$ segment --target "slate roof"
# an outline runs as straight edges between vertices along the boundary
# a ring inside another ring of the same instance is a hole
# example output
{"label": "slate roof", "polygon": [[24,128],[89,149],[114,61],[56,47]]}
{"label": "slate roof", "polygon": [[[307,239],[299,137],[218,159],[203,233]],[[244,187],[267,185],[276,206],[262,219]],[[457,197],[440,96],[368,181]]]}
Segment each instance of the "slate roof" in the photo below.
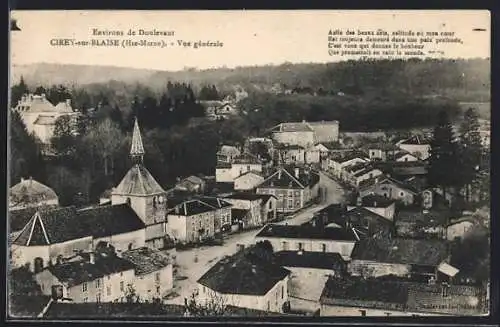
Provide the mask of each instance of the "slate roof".
{"label": "slate roof", "polygon": [[424,138],[420,136],[416,135],[413,136],[400,142],[399,144],[418,145],[422,145],[429,144],[427,140]]}
{"label": "slate roof", "polygon": [[167,213],[168,214],[174,215],[191,216],[215,210],[215,208],[208,204],[199,200],[195,199],[186,200],[179,204],[175,205],[175,207],[169,210]]}
{"label": "slate roof", "polygon": [[360,171],[359,171],[353,175],[355,176],[353,177],[359,177],[364,175],[375,170],[379,170],[378,169],[371,166],[369,166],[365,168]]}
{"label": "slate roof", "polygon": [[358,221],[358,218],[363,217],[371,217],[375,219],[383,224],[390,226],[392,225],[392,222],[383,216],[382,216],[371,211],[363,207],[356,207],[346,212],[345,215],[346,218],[351,220],[352,221]]}
{"label": "slate roof", "polygon": [[30,220],[39,208],[35,207],[27,207],[29,208],[24,208],[16,210],[9,211],[9,233],[20,231],[21,231]]}
{"label": "slate roof", "polygon": [[419,192],[419,190],[415,187],[409,183],[404,182],[390,177],[382,177],[381,179],[379,175],[378,177],[380,178],[374,178],[370,180],[371,181],[366,183],[366,187],[369,187],[374,185],[375,184],[379,184],[390,183],[402,189],[404,189],[414,194],[420,193]]}
{"label": "slate roof", "polygon": [[216,169],[224,169],[231,168],[233,164],[225,162],[221,161],[218,161],[216,165]]}
{"label": "slate roof", "polygon": [[11,187],[9,191],[10,198],[10,202],[14,205],[19,201],[33,203],[43,201],[59,199],[54,190],[48,186],[30,178],[31,179],[23,179],[18,183]]}
{"label": "slate roof", "polygon": [[303,251],[300,255],[298,251],[282,251],[274,253],[275,261],[276,263],[284,267],[295,267],[308,268],[325,269],[329,269],[337,271],[344,269],[345,263],[340,254],[336,253],[329,253],[315,252]]}
{"label": "slate roof", "polygon": [[351,160],[357,158],[364,159],[368,159],[367,155],[364,153],[360,151],[350,151],[346,153],[336,154],[332,156],[332,159],[339,163],[343,163]]}
{"label": "slate roof", "polygon": [[368,207],[385,208],[393,204],[396,201],[387,198],[383,196],[375,194],[368,194],[362,198],[362,206],[364,207]]}
{"label": "slate roof", "polygon": [[223,200],[222,198],[216,197],[202,196],[200,196],[195,198],[215,208],[223,208],[232,206],[232,204],[228,202]]}
{"label": "slate roof", "polygon": [[411,264],[425,266],[437,266],[447,258],[447,245],[445,241],[439,240],[409,239],[394,238],[389,240],[385,239],[368,239],[357,242],[351,255],[352,260],[363,260],[384,263]]}
{"label": "slate roof", "polygon": [[320,300],[320,304],[325,304],[347,306],[357,306],[367,308],[376,308],[385,309],[390,308],[403,310],[408,300],[408,290],[399,283],[372,279],[365,279],[352,277],[343,279],[331,277],[326,281]]}
{"label": "slate roof", "polygon": [[134,266],[136,275],[142,275],[149,274],[156,271],[160,270],[166,267],[170,264],[170,258],[166,255],[161,252],[147,247],[130,250],[122,253],[122,257],[127,260],[131,262]]}
{"label": "slate roof", "polygon": [[153,177],[147,169],[141,164],[135,164],[127,173],[122,180],[118,186],[113,190],[113,194],[122,195],[134,195],[145,196],[149,195],[162,194],[166,192],[158,183]]}
{"label": "slate roof", "polygon": [[46,268],[49,272],[61,282],[68,284],[69,287],[77,285],[113,274],[134,269],[134,264],[127,260],[114,255],[103,257],[96,254],[95,263],[93,264],[87,261],[76,261],[53,265]]}
{"label": "slate roof", "polygon": [[351,229],[337,228],[325,228],[302,225],[303,226],[295,225],[287,225],[267,224],[255,237],[269,237],[286,238],[332,240],[355,242],[357,239],[354,233]]}
{"label": "slate roof", "polygon": [[145,224],[137,215],[129,205],[125,204],[115,205],[103,206],[77,211],[74,206],[59,208],[55,208],[41,209],[36,212],[20,233],[18,237],[14,240],[14,244],[26,246],[47,245],[91,236],[96,237],[101,237],[115,235],[139,230],[145,228]]}
{"label": "slate roof", "polygon": [[[418,312],[449,314],[462,316],[482,314],[481,290],[475,286],[453,285],[445,286],[438,284],[431,285],[422,283],[380,279],[381,278],[367,279],[353,277],[345,278],[331,277],[325,284],[320,300],[320,304],[347,306],[354,307],[393,310],[420,313]],[[448,296],[443,296],[443,287],[446,287]]]}
{"label": "slate roof", "polygon": [[276,126],[271,130],[274,132],[312,132],[313,130],[309,125],[308,123],[304,122],[288,122],[286,123],[282,123]]}
{"label": "slate roof", "polygon": [[448,224],[451,213],[449,209],[442,209],[440,210],[432,208],[424,212],[422,209],[411,209],[403,208],[397,212],[396,219],[396,225],[400,222],[405,222],[414,223],[419,225],[423,227],[446,226]]}
{"label": "slate roof", "polygon": [[37,117],[37,118],[34,122],[34,124],[39,125],[55,125],[57,118],[58,117],[54,116],[41,115]]}
{"label": "slate roof", "polygon": [[223,258],[205,273],[198,281],[198,283],[220,293],[227,294],[236,294],[262,296],[266,294],[280,281],[287,277],[290,273],[290,271],[276,264],[264,261],[251,255],[248,251],[244,250],[230,257]]}
{"label": "slate roof", "polygon": [[241,200],[256,201],[262,199],[262,197],[261,195],[249,192],[235,192],[229,195],[223,197],[229,199]]}
{"label": "slate roof", "polygon": [[[311,187],[319,183],[320,178],[318,173],[311,171],[308,173],[303,169],[299,169],[299,176],[297,179],[293,168],[280,168],[261,183],[257,188],[277,188],[298,189],[302,189],[306,187]],[[281,170],[281,176],[279,175]]]}

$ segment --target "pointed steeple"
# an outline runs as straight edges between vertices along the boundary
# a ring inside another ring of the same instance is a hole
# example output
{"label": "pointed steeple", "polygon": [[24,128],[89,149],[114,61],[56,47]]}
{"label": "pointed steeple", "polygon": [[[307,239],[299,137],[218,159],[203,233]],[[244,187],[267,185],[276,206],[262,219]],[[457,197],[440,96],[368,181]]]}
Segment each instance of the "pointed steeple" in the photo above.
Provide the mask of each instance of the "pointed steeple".
{"label": "pointed steeple", "polygon": [[142,139],[139,127],[137,118],[135,118],[132,140],[130,155],[132,159],[135,163],[142,163],[145,152],[142,141]]}

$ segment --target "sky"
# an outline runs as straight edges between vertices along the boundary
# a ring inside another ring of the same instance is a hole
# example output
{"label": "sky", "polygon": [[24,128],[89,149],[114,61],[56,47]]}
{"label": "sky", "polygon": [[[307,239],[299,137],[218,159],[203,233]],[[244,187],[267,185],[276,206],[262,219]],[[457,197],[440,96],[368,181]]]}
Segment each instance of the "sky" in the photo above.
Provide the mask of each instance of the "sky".
{"label": "sky", "polygon": [[[21,31],[11,32],[11,64],[18,65],[43,62],[48,63],[96,65],[104,65],[162,70],[183,70],[186,66],[200,69],[271,64],[310,62],[332,62],[351,58],[328,54],[328,31],[338,29],[369,30],[383,29],[389,32],[399,30],[453,32],[463,40],[463,44],[449,44],[433,45],[428,50],[441,50],[433,56],[445,58],[490,58],[490,13],[485,10],[395,11],[342,11],[320,10],[298,11],[272,11],[240,10],[236,11],[12,11],[12,15]],[[86,41],[105,38],[118,39],[120,43],[126,39],[173,42],[175,46],[165,48],[66,46],[51,46],[52,39],[68,39]],[[178,41],[201,41],[222,42],[224,47],[197,48],[176,46]],[[140,30],[174,31],[174,36],[127,36],[128,29]],[[102,30],[124,31],[125,36],[93,36],[91,31],[95,28]],[[478,28],[486,31],[472,31]]]}

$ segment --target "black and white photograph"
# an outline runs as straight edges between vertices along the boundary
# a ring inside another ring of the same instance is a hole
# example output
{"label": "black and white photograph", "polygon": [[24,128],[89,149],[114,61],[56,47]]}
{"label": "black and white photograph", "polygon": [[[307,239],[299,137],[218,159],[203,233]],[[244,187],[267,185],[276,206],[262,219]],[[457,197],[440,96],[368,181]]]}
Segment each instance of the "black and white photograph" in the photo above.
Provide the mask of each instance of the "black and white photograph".
{"label": "black and white photograph", "polygon": [[10,12],[9,51],[9,95],[7,153],[7,319],[14,321],[160,320],[224,317],[303,319],[314,317],[356,317],[361,320],[373,317],[482,317],[490,315],[490,209],[491,17],[487,10],[150,10],[14,10]]}

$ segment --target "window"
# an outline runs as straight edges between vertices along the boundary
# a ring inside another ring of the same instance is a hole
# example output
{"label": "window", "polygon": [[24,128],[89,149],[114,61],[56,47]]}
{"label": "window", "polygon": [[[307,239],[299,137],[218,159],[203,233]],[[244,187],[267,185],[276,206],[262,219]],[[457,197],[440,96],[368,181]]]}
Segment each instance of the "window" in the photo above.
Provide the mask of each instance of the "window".
{"label": "window", "polygon": [[285,241],[283,241],[282,244],[283,251],[287,251],[288,249],[288,243]]}
{"label": "window", "polygon": [[361,316],[366,316],[366,310],[359,310],[361,314]]}
{"label": "window", "polygon": [[84,303],[87,303],[88,302],[88,298],[86,296],[83,300]]}
{"label": "window", "polygon": [[159,294],[160,294],[160,286],[157,286],[156,289],[156,293]]}
{"label": "window", "polygon": [[299,242],[298,245],[298,250],[301,251],[302,251],[304,247],[302,242]]}
{"label": "window", "polygon": [[160,281],[160,274],[158,271],[155,275],[155,281],[158,282]]}
{"label": "window", "polygon": [[293,191],[288,191],[288,197],[293,197]]}
{"label": "window", "polygon": [[284,287],[282,284],[281,293],[281,299],[284,299]]}
{"label": "window", "polygon": [[322,252],[326,252],[326,245],[324,242],[322,245]]}
{"label": "window", "polygon": [[124,291],[124,283],[122,280],[120,283],[120,291]]}
{"label": "window", "polygon": [[107,296],[111,296],[111,287],[109,286],[108,285],[106,289],[107,293],[106,291]]}
{"label": "window", "polygon": [[110,275],[109,276],[108,274],[107,279],[110,280]]}
{"label": "window", "polygon": [[101,302],[101,296],[99,292],[96,296],[96,302],[99,303]]}
{"label": "window", "polygon": [[95,282],[96,288],[100,288],[100,279],[96,279],[96,284]]}
{"label": "window", "polygon": [[85,292],[87,291],[87,283],[84,282],[82,285],[82,291]]}
{"label": "window", "polygon": [[268,300],[267,305],[267,311],[270,311],[270,303]]}
{"label": "window", "polygon": [[373,178],[373,173],[370,173],[369,176],[370,179]]}
{"label": "window", "polygon": [[291,199],[289,200],[288,201],[288,208],[293,208],[293,200]]}
{"label": "window", "polygon": [[272,209],[273,208],[272,204],[272,201],[270,201],[269,204],[269,209]]}
{"label": "window", "polygon": [[392,314],[388,312],[385,312],[385,314],[386,316],[390,316]]}
{"label": "window", "polygon": [[404,196],[404,192],[400,192],[400,196],[403,197]]}
{"label": "window", "polygon": [[120,276],[123,277],[123,272],[120,272]]}
{"label": "window", "polygon": [[249,164],[247,167],[247,171],[250,171],[251,170]]}

